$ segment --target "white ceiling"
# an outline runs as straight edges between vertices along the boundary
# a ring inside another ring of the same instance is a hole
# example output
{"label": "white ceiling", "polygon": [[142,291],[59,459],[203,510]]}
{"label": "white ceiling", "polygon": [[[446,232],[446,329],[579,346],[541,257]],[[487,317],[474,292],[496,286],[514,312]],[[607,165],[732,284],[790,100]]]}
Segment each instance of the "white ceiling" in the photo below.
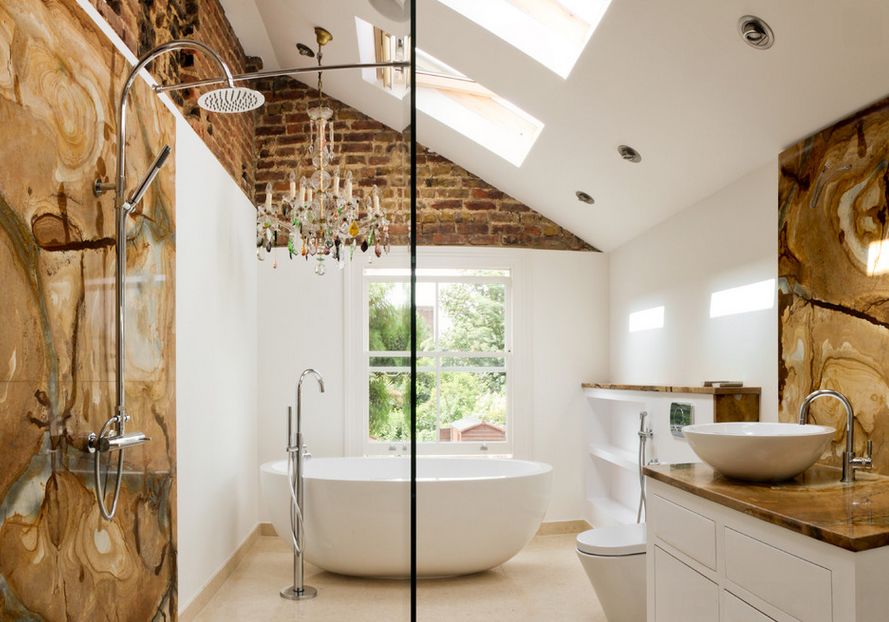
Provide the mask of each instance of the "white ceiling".
{"label": "white ceiling", "polygon": [[[884,0],[615,0],[566,81],[474,23],[463,18],[435,0],[417,0],[418,46],[545,122],[544,131],[519,169],[418,111],[418,140],[607,252],[776,157],[784,147],[889,93],[889,3]],[[325,64],[358,61],[354,19],[356,15],[391,32],[403,32],[408,25],[387,21],[364,0],[221,0],[248,54],[263,56],[267,68],[305,65],[309,60],[297,54],[295,42],[314,42],[313,25],[324,25],[336,37],[325,51]],[[363,81],[357,71],[326,74],[324,81],[329,94],[396,129],[405,127],[410,114],[405,103]],[[774,28],[776,43],[768,52],[748,48],[737,35],[737,20],[746,13],[760,16]],[[624,142],[640,150],[644,159],[638,166],[620,160],[615,148]],[[581,204],[573,195],[580,188],[595,196],[596,205]]]}

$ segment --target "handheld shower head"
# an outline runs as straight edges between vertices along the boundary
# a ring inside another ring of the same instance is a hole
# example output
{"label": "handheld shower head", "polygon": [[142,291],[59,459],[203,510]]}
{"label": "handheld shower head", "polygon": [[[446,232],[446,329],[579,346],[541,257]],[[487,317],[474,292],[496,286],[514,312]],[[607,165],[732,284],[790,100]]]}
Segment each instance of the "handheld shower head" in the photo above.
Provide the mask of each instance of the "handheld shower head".
{"label": "handheld shower head", "polygon": [[132,209],[142,200],[145,193],[152,183],[163,165],[166,161],[171,151],[169,145],[165,145],[156,157],[142,181],[127,201],[126,203],[128,211]]}
{"label": "handheld shower head", "polygon": [[220,113],[239,113],[248,112],[258,108],[264,104],[265,100],[264,95],[258,91],[243,87],[228,86],[210,91],[201,95],[198,100],[198,105],[208,111]]}

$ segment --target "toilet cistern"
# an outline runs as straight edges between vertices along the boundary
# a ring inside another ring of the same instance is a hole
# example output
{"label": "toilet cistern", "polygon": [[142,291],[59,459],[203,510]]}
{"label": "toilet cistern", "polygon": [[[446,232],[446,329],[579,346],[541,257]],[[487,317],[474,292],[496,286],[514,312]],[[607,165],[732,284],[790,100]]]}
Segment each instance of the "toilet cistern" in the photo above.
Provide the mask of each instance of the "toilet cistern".
{"label": "toilet cistern", "polygon": [[799,412],[799,425],[807,425],[809,407],[812,402],[821,397],[831,397],[840,401],[844,408],[847,416],[846,431],[846,448],[843,455],[841,482],[846,483],[851,483],[855,481],[855,471],[859,469],[871,469],[873,463],[872,459],[873,447],[872,441],[868,440],[866,444],[866,456],[856,457],[854,453],[854,412],[852,406],[847,397],[838,391],[822,389],[811,392],[802,402]]}

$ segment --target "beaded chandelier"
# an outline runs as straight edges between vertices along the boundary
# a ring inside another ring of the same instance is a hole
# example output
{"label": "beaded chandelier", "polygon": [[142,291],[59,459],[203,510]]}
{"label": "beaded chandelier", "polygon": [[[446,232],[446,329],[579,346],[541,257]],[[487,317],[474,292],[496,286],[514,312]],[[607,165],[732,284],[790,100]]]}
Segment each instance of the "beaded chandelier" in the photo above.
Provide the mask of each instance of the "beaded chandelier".
{"label": "beaded chandelier", "polygon": [[[314,272],[319,275],[325,274],[328,260],[335,261],[342,270],[348,257],[350,261],[357,247],[365,252],[372,248],[377,257],[390,251],[389,222],[381,207],[379,190],[375,184],[363,201],[354,195],[352,171],[347,171],[342,177],[337,161],[333,110],[325,103],[322,86],[322,73],[318,72],[318,103],[307,110],[309,121],[309,142],[303,158],[309,174],[298,178],[294,170],[289,174],[289,191],[282,201],[281,214],[289,220],[289,255],[315,259]],[[281,226],[273,206],[271,184],[266,185],[266,203],[258,208],[258,235],[257,246],[270,252]],[[299,50],[306,55],[315,55],[320,68],[323,46],[333,38],[324,28],[316,27],[317,55],[304,46]]]}

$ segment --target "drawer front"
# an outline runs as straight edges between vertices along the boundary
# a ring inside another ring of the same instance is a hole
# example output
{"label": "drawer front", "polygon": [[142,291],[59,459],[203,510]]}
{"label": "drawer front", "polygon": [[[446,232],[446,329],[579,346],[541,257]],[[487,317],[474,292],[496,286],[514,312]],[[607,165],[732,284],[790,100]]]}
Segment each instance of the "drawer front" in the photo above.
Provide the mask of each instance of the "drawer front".
{"label": "drawer front", "polygon": [[647,504],[647,522],[653,529],[654,535],[696,561],[713,570],[716,570],[716,529],[713,521],[697,513],[680,506],[657,495],[650,495]]}
{"label": "drawer front", "polygon": [[716,584],[659,547],[654,546],[655,568],[654,575],[655,601],[654,622],[716,622],[719,618],[719,590]]}
{"label": "drawer front", "polygon": [[729,592],[723,591],[723,609],[724,615],[721,622],[775,622],[774,619],[766,615]]}
{"label": "drawer front", "polygon": [[807,561],[726,527],[725,532],[725,558],[727,578],[778,609],[804,622],[830,622],[832,618],[831,572],[827,569]]}

